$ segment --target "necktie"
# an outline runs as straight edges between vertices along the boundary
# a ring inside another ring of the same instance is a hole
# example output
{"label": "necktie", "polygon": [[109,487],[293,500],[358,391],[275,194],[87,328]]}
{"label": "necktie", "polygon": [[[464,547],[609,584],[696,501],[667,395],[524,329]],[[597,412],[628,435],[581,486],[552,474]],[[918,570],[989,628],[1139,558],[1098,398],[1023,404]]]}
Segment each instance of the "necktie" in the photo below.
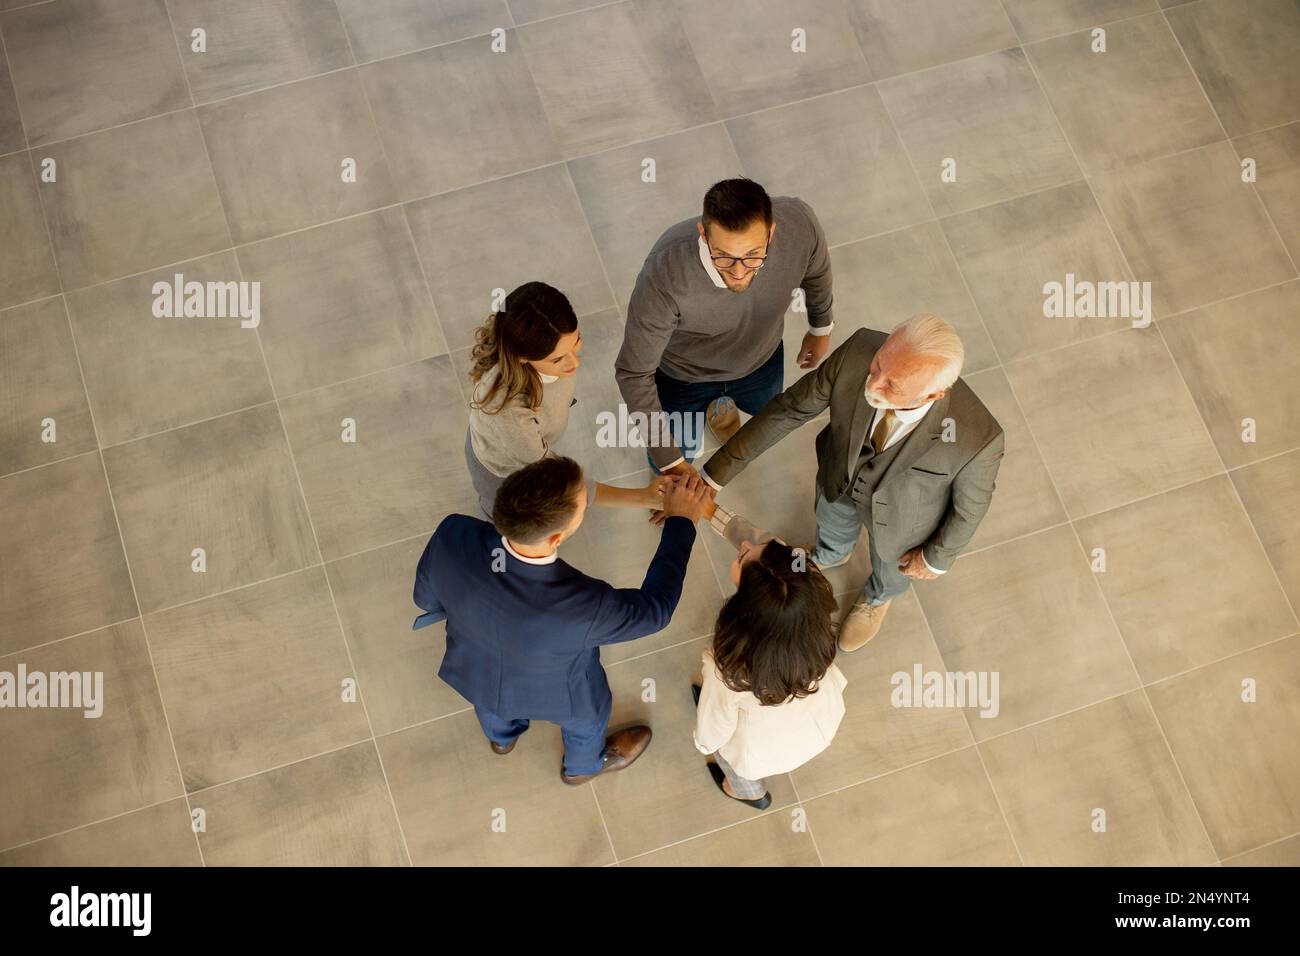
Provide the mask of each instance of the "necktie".
{"label": "necktie", "polygon": [[873,431],[871,438],[871,443],[874,453],[878,455],[882,452],[894,430],[897,421],[895,409],[887,409]]}

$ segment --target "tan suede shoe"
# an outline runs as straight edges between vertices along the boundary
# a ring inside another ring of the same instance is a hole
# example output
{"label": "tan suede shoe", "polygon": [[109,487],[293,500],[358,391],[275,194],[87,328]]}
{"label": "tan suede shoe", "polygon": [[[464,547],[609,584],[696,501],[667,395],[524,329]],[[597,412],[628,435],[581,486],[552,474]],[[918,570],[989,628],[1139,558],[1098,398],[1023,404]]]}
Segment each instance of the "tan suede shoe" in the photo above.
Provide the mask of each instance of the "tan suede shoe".
{"label": "tan suede shoe", "polygon": [[865,602],[856,603],[840,626],[838,647],[842,652],[849,653],[857,650],[869,642],[878,633],[891,602],[886,602],[879,605],[872,605]]}

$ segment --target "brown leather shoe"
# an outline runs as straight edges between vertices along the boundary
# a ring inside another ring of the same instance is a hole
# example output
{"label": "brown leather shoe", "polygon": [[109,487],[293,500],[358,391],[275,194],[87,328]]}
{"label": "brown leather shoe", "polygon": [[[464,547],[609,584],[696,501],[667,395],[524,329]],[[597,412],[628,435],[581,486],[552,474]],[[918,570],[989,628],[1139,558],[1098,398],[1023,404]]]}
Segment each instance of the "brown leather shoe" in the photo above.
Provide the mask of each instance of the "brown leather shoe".
{"label": "brown leather shoe", "polygon": [[879,605],[872,605],[866,602],[856,603],[840,626],[838,646],[842,652],[848,653],[858,650],[877,635],[891,602],[887,601]]}
{"label": "brown leather shoe", "polygon": [[567,784],[576,786],[587,782],[602,774],[612,773],[624,769],[632,764],[645,750],[649,744],[652,736],[651,727],[644,725],[636,725],[620,731],[609,736],[606,741],[606,753],[602,770],[591,774],[572,776],[562,773],[562,780]]}
{"label": "brown leather shoe", "polygon": [[490,741],[491,748],[493,752],[499,755],[505,755],[511,753],[515,747],[519,738],[517,737],[504,747],[494,741]]}

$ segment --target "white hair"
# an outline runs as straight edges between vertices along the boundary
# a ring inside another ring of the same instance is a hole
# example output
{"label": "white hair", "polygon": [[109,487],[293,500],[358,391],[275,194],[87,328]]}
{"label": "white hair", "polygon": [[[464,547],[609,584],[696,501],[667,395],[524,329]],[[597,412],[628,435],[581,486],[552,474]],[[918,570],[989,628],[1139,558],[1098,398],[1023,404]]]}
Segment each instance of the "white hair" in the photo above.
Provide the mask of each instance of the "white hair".
{"label": "white hair", "polygon": [[946,390],[951,387],[960,374],[964,361],[964,348],[961,340],[955,329],[945,320],[934,314],[923,313],[912,316],[899,323],[891,333],[891,338],[895,337],[912,352],[942,359],[944,363],[928,391]]}

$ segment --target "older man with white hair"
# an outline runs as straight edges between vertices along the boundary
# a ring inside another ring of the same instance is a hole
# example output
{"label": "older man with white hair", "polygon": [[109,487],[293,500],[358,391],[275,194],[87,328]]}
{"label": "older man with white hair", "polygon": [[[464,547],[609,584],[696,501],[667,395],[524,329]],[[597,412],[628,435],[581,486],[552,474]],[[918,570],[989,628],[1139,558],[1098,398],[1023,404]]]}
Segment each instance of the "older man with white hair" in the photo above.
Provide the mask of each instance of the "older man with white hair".
{"label": "older man with white hair", "polygon": [[878,633],[892,599],[905,591],[912,580],[930,580],[947,571],[970,540],[990,504],[1004,448],[1004,432],[992,415],[959,376],[965,354],[957,332],[940,317],[921,313],[902,322],[889,335],[864,328],[854,333],[820,365],[771,401],[706,462],[702,474],[718,490],[758,456],[791,431],[830,408],[830,422],[815,438],[818,463],[816,486],[817,548],[811,559],[824,570],[848,562],[863,526],[868,528],[872,573],[857,601],[840,626],[839,646],[845,653],[859,649]]}

